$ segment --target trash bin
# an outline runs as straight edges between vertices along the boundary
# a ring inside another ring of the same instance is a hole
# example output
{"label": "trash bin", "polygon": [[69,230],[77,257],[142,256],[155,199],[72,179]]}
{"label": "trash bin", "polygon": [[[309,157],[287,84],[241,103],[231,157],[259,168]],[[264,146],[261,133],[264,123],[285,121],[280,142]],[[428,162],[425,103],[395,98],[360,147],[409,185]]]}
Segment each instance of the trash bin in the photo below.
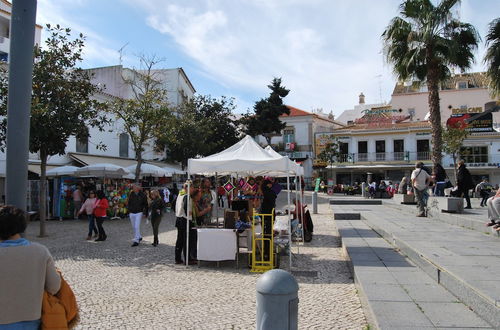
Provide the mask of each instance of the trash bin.
{"label": "trash bin", "polygon": [[281,269],[274,269],[263,274],[258,280],[256,285],[257,297],[257,319],[256,330],[298,330],[298,291],[299,287],[297,282],[291,274]]}

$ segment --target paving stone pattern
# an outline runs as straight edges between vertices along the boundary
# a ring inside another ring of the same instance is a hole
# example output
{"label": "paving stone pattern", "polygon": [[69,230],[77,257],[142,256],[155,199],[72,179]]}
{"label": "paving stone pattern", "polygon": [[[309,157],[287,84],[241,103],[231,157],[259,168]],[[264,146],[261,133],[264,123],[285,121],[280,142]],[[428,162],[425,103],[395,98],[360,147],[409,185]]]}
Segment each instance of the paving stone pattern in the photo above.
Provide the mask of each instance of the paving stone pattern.
{"label": "paving stone pattern", "polygon": [[[174,248],[176,236],[173,213],[169,213],[160,224],[160,246],[152,247],[152,230],[150,225],[142,224],[144,240],[139,247],[131,248],[132,229],[128,220],[109,220],[104,225],[108,238],[105,242],[86,241],[87,222],[83,220],[51,221],[47,223],[48,238],[37,238],[38,222],[31,223],[27,232],[27,238],[47,246],[77,296],[81,318],[75,329],[254,329],[256,310],[255,284],[259,275],[250,273],[245,262],[236,270],[234,262],[222,262],[218,268],[215,263],[203,263],[201,267],[193,266],[174,265]],[[363,329],[366,325],[366,320],[349,270],[340,248],[340,242],[326,198],[319,206],[319,214],[312,217],[315,222],[315,235],[312,242],[300,247],[300,255],[294,247],[293,265],[299,285],[299,329]],[[288,257],[282,257],[282,268],[286,269]]]}

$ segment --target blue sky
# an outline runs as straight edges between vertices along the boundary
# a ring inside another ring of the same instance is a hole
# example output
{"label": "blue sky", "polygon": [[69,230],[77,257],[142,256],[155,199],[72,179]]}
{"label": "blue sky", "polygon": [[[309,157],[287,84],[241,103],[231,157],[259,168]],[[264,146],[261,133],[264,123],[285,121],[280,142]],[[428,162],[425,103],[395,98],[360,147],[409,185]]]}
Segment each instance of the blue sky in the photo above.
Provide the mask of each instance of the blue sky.
{"label": "blue sky", "polygon": [[[320,108],[338,115],[345,109],[350,109],[357,103],[359,92],[365,93],[367,103],[389,102],[391,93],[396,81],[389,65],[384,63],[380,35],[389,22],[398,12],[399,0],[161,0],[39,0],[37,18],[39,24],[61,24],[87,36],[85,59],[81,66],[86,68],[119,64],[119,49],[126,44],[122,54],[123,66],[132,67],[137,65],[137,54],[156,55],[165,59],[161,66],[168,68],[183,67],[198,93],[235,97],[239,112],[244,112],[259,99],[268,95],[267,84],[275,77],[282,77],[284,85],[292,91],[285,100],[287,104],[309,111]],[[487,24],[500,14],[500,0],[463,0],[459,9],[460,19],[475,25],[483,39],[487,30]],[[477,60],[472,71],[485,70],[482,61],[485,46],[483,41],[477,52]]]}

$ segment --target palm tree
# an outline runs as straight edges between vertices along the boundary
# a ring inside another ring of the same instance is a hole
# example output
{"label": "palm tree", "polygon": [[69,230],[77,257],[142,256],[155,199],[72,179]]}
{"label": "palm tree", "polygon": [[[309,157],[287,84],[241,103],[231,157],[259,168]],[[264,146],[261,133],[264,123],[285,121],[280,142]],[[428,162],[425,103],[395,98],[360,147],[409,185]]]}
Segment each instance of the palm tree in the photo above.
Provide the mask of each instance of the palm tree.
{"label": "palm tree", "polygon": [[406,0],[400,6],[400,15],[392,19],[382,35],[386,60],[392,64],[394,73],[400,81],[416,80],[420,83],[426,83],[428,90],[428,101],[432,131],[432,160],[434,164],[441,163],[442,140],[440,107],[439,102],[439,84],[451,76],[450,68],[456,67],[463,71],[469,68],[474,61],[473,52],[477,47],[480,38],[476,30],[472,25],[461,22],[452,15],[452,9],[460,0],[443,0],[435,6],[430,0]]}
{"label": "palm tree", "polygon": [[500,18],[497,18],[491,22],[489,26],[489,32],[486,38],[486,44],[490,46],[487,50],[484,60],[488,67],[487,71],[487,75],[489,78],[489,84],[492,91],[493,96],[500,97]]}

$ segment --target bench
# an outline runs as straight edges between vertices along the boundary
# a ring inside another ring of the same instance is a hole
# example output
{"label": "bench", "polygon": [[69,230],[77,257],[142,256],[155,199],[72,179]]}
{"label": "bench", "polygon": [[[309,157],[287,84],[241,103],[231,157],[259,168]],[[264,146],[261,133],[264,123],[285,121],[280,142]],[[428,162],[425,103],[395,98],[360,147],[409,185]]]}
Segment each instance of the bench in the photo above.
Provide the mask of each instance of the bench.
{"label": "bench", "polygon": [[438,206],[436,207],[442,211],[440,212],[455,213],[462,213],[464,208],[464,202],[463,198],[455,197],[439,197],[431,196],[433,197],[429,197],[428,204],[428,206],[432,205],[433,206]]}
{"label": "bench", "polygon": [[416,204],[415,198],[414,195],[402,194],[395,194],[393,198],[395,202],[399,203],[400,204],[412,205]]}

